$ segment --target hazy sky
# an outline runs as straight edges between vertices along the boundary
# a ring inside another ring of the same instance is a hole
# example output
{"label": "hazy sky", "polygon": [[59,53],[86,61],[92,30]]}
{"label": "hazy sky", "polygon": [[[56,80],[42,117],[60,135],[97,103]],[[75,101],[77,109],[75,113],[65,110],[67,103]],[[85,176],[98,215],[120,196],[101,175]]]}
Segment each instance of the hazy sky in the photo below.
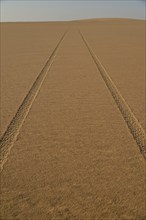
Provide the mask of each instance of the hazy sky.
{"label": "hazy sky", "polygon": [[98,18],[115,17],[132,18],[145,19],[145,4],[146,4],[145,0],[81,0],[83,1],[77,0],[68,0],[64,1],[60,0],[52,0],[54,1],[46,0],[0,0],[1,8],[1,21],[41,21],[64,20],[69,20],[89,18]]}

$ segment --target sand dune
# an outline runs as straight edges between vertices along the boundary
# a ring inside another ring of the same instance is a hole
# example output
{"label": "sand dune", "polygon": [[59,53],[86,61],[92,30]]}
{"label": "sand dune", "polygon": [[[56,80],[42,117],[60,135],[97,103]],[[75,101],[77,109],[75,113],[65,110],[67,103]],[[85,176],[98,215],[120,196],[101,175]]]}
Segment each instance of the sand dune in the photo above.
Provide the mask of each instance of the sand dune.
{"label": "sand dune", "polygon": [[145,172],[144,101],[144,69],[144,25],[143,21],[123,20],[125,21],[106,19],[101,22],[92,21],[70,22],[30,23],[10,23],[2,24],[2,38],[1,43],[2,65],[1,72],[2,76],[1,105],[2,131],[1,156],[3,169],[1,173],[1,220],[18,219],[23,220],[30,219],[39,220],[52,219],[56,220],[75,219],[114,219],[139,219],[144,220],[146,216],[145,209]]}

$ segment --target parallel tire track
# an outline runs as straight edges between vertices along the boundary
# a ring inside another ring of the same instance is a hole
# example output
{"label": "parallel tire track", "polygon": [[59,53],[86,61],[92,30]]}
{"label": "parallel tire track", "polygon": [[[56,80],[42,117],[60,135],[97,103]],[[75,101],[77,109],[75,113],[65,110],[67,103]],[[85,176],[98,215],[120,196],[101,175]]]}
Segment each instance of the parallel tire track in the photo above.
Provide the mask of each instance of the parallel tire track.
{"label": "parallel tire track", "polygon": [[87,41],[81,32],[80,33],[81,37],[87,48],[91,56],[103,79],[112,96],[116,103],[121,113],[129,128],[132,135],[136,142],[139,147],[140,151],[145,159],[146,161],[146,138],[144,129],[142,127],[137,119],[134,115],[130,108],[124,99],[114,83],[110,77],[100,61],[93,51],[89,45]]}
{"label": "parallel tire track", "polygon": [[7,128],[0,141],[0,171],[2,171],[5,163],[6,162],[12,148],[16,140],[22,126],[25,120],[36,97],[49,70],[53,62],[59,47],[66,34],[66,32],[61,38],[51,55],[47,61],[43,68],[34,82],[31,88],[24,99],[15,115]]}

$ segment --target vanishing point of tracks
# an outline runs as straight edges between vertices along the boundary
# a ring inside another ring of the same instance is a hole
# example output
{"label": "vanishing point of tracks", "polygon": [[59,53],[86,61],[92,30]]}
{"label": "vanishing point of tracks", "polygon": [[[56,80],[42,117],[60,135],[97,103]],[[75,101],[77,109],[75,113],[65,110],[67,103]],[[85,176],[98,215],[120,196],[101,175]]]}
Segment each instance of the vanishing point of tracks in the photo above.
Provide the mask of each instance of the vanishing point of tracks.
{"label": "vanishing point of tracks", "polygon": [[[66,34],[66,32],[62,37],[49,58],[46,63],[42,70],[34,82],[31,88],[27,94],[19,108],[2,137],[1,139],[0,146],[0,169],[2,172],[3,168],[3,167],[7,160],[11,150],[18,136],[22,126],[27,116],[36,97],[46,77],[49,70],[50,70],[51,66],[53,63],[58,50],[60,45],[64,38]],[[92,58],[104,81],[114,100],[122,115],[127,125],[143,156],[146,160],[146,149],[145,136],[145,132],[144,130],[126,102],[105,69],[89,45],[89,44],[81,32],[80,33],[81,37]]]}

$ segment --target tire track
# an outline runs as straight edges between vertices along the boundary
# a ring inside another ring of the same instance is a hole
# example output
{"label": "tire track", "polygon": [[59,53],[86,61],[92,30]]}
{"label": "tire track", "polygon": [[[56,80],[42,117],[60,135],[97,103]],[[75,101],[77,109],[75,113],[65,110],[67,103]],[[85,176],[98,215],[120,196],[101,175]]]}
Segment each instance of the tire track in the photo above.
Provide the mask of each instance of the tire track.
{"label": "tire track", "polygon": [[34,82],[31,88],[24,99],[17,111],[15,115],[7,128],[0,141],[0,171],[4,170],[3,169],[3,167],[7,160],[11,150],[16,140],[22,126],[25,120],[36,97],[42,85],[44,80],[54,61],[54,59],[58,50],[58,49],[66,34],[66,31],[63,36],[61,38],[54,50],[49,58],[41,71]]}
{"label": "tire track", "polygon": [[134,115],[130,108],[124,99],[114,83],[110,77],[100,61],[93,51],[89,45],[89,44],[81,32],[80,33],[81,37],[91,56],[96,66],[100,73],[102,78],[116,103],[123,117],[126,122],[128,127],[130,130],[131,134],[132,134],[134,139],[139,147],[140,151],[145,159],[146,161],[146,139],[145,132],[141,125],[137,119]]}

